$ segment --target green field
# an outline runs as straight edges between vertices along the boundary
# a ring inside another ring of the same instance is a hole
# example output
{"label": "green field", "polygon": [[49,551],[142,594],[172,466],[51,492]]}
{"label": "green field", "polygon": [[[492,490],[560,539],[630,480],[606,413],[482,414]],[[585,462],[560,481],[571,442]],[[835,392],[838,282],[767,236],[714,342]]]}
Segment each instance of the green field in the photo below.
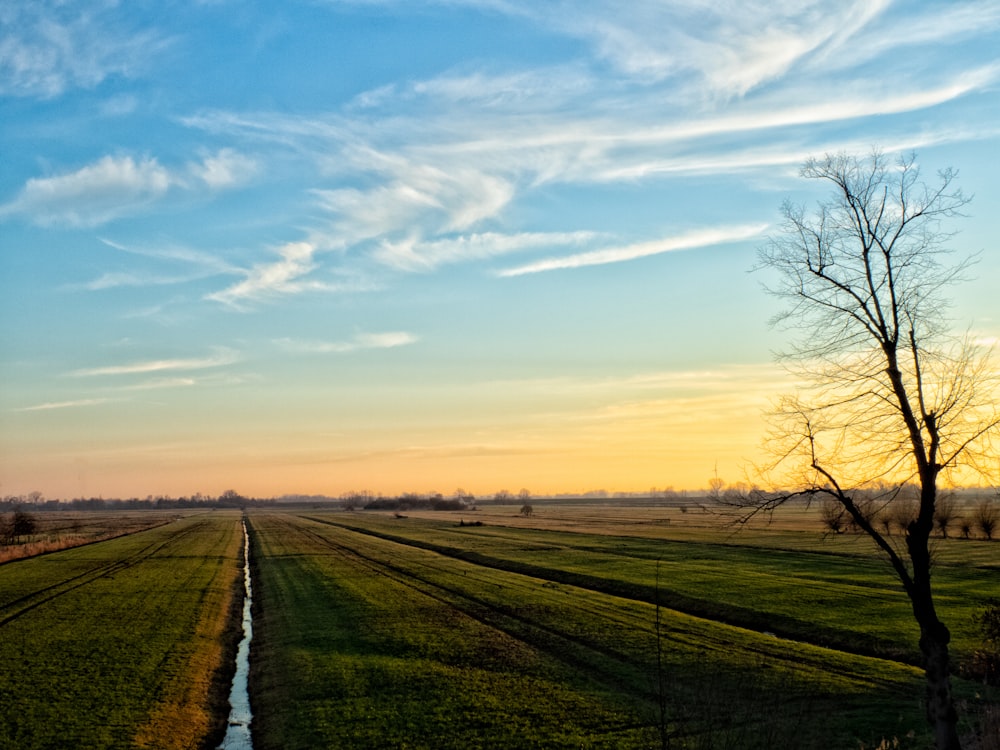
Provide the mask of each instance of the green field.
{"label": "green field", "polygon": [[[401,519],[388,514],[311,512],[251,515],[258,592],[254,673],[255,740],[259,748],[362,747],[858,747],[896,736],[913,748],[925,746],[922,673],[915,666],[915,638],[904,599],[881,561],[855,553],[754,546],[752,534],[727,543],[525,528],[525,524],[469,526],[435,514]],[[975,564],[940,566],[937,577],[944,616],[955,623],[958,658],[975,645],[971,615],[985,596],[1000,594],[994,559],[979,553]],[[961,694],[975,703],[974,687],[960,684]]]}
{"label": "green field", "polygon": [[[887,567],[858,536],[825,537],[814,513],[799,508],[768,525],[734,534],[707,513],[611,505],[539,505],[529,519],[510,506],[488,507],[470,514],[350,512],[325,508],[248,511],[254,596],[250,686],[256,750],[307,748],[871,748],[897,738],[899,748],[930,747],[922,706],[924,686],[909,607]],[[241,515],[238,511],[200,511],[181,516],[127,519],[136,532],[0,565],[0,748],[215,748],[225,727],[228,682],[239,631]],[[1000,544],[966,540],[939,540],[935,578],[941,615],[952,629],[956,666],[981,645],[973,617],[990,597],[1000,597]],[[984,706],[1000,702],[995,691],[956,678],[965,735],[971,739]]]}
{"label": "green field", "polygon": [[224,721],[232,636],[227,631],[240,580],[242,538],[239,512],[218,512],[191,516],[131,535],[0,565],[0,748],[192,748],[215,745]]}

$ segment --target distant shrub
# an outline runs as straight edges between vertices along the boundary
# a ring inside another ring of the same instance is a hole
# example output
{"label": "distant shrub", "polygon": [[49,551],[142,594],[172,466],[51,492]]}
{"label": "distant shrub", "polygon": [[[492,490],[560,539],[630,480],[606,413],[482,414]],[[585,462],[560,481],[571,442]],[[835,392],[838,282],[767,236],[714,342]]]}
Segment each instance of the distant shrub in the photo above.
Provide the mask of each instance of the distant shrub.
{"label": "distant shrub", "polygon": [[461,510],[466,509],[466,505],[460,500],[456,499],[435,498],[431,502],[431,508],[436,511]]}

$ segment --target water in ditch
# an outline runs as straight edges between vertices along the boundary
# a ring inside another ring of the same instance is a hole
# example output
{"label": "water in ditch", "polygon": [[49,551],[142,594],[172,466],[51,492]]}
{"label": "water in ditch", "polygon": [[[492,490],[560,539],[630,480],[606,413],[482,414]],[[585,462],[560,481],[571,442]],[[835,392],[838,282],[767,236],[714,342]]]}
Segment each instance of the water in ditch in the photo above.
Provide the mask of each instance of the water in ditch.
{"label": "water in ditch", "polygon": [[244,574],[245,596],[242,617],[243,636],[239,645],[236,660],[236,672],[233,678],[229,701],[231,707],[226,734],[219,750],[252,750],[252,743],[250,726],[252,719],[248,689],[250,644],[253,633],[251,610],[252,594],[249,555],[249,537],[245,520],[243,524],[244,544]]}

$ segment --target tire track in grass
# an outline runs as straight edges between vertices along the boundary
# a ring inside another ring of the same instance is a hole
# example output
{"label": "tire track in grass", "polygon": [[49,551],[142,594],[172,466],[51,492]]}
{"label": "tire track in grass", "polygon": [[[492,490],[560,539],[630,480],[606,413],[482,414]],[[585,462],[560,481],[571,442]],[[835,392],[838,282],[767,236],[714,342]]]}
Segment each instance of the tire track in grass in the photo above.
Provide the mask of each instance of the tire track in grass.
{"label": "tire track in grass", "polygon": [[[294,528],[314,541],[378,575],[383,575],[436,601],[456,610],[485,626],[499,631],[572,667],[600,678],[602,684],[628,688],[629,692],[635,693],[636,677],[648,678],[639,662],[615,650],[560,629],[543,624],[536,618],[518,612],[509,605],[496,603],[455,586],[449,586],[431,579],[431,575],[456,575],[448,567],[410,559],[407,566],[368,554],[299,525]],[[520,589],[529,595],[536,594],[539,587],[563,591],[569,598],[571,586],[557,587],[542,579],[536,579],[506,571],[495,571],[508,580],[503,585],[463,574],[462,579],[470,582],[480,580],[479,586],[487,589],[508,590]],[[565,620],[567,605],[585,611],[588,619],[593,619],[596,608],[561,604],[560,619]],[[648,627],[650,623],[631,617],[633,627]],[[363,540],[367,536],[348,529],[340,529]],[[640,674],[622,678],[622,668]],[[427,568],[431,574],[420,575],[413,568]],[[473,569],[494,570],[469,563],[464,563]],[[602,660],[611,660],[615,665],[598,666]],[[618,606],[612,610],[620,619],[622,612]],[[389,545],[395,542],[379,539]],[[429,553],[416,547],[409,548]]]}
{"label": "tire track in grass", "polygon": [[[323,561],[319,566],[334,578],[384,580],[387,600],[408,602],[432,634],[442,627],[441,637],[447,638],[453,622],[461,618],[479,633],[472,641],[490,650],[479,655],[484,661],[454,663],[456,671],[487,669],[506,674],[507,667],[493,661],[494,655],[506,663],[507,653],[531,654],[532,668],[525,662],[513,671],[533,686],[541,679],[563,685],[557,693],[563,701],[571,694],[604,707],[600,710],[617,719],[586,727],[587,736],[614,738],[650,731],[653,705],[646,694],[635,686],[650,683],[649,675],[622,677],[622,665],[608,666],[606,657],[596,651],[580,654],[580,645],[569,643],[551,628],[547,635],[530,615],[505,614],[493,603],[433,579],[450,571],[411,557],[431,554],[414,548],[396,558],[391,550],[372,550],[372,545],[396,547],[390,543],[323,526],[320,531],[348,535],[348,539],[333,539],[317,531],[314,524],[298,517],[272,515],[268,519],[268,535],[281,539],[288,549],[297,550],[273,558],[302,556]],[[511,590],[515,587],[464,576],[458,573],[470,586]],[[428,659],[451,665],[450,652],[437,652],[429,656],[421,649],[414,659]],[[408,658],[403,654],[392,651],[398,658]],[[539,589],[534,581],[527,588]],[[438,642],[438,636],[430,635],[431,641]],[[629,743],[628,747],[648,746]],[[499,573],[508,580],[514,576]]]}
{"label": "tire track in grass", "polygon": [[[661,610],[697,622],[708,623],[720,630],[712,635],[701,627],[672,627],[660,634],[663,640],[681,645],[713,650],[716,654],[728,654],[733,651],[734,641],[729,632],[742,634],[742,648],[749,657],[771,661],[779,661],[793,667],[816,669],[847,681],[859,681],[891,689],[899,687],[899,676],[904,673],[919,677],[919,673],[913,665],[905,661],[884,656],[861,653],[762,632],[737,623],[706,616],[698,612],[662,605]],[[504,566],[504,561],[478,555],[470,559],[459,551],[434,544],[341,524],[326,519],[300,516],[319,525],[332,527],[363,538],[367,537],[436,555],[442,559],[525,579],[596,595],[636,605],[656,606],[655,602],[610,591],[606,585],[586,585],[590,578],[571,573],[567,579],[558,570],[546,577],[546,569],[532,565],[524,572],[521,565]],[[562,631],[549,628],[551,635],[610,658],[622,659],[618,653]],[[488,609],[521,622],[545,633],[547,629],[534,619],[521,618],[480,598],[462,594],[456,591],[456,595],[481,604]],[[652,612],[647,623],[640,622],[638,627],[654,628]],[[391,562],[374,562],[396,570],[399,566]],[[650,632],[650,647],[655,648],[655,634]],[[591,666],[584,657],[583,666]],[[409,573],[414,579],[421,580],[419,576]]]}
{"label": "tire track in grass", "polygon": [[[882,660],[915,668],[922,662],[919,654],[876,645],[855,636],[848,637],[829,629],[820,632],[815,627],[803,628],[800,620],[772,612],[765,615],[754,609],[738,605],[721,605],[717,601],[696,597],[667,588],[658,589],[654,585],[604,577],[561,568],[549,568],[542,565],[498,557],[445,544],[402,536],[384,531],[351,525],[324,518],[302,516],[318,523],[348,530],[406,546],[431,551],[446,557],[486,568],[522,575],[637,602],[644,602],[662,609],[710,622],[777,638],[790,643],[807,645],[848,655]],[[587,550],[585,546],[572,549]]]}
{"label": "tire track in grass", "polygon": [[[620,652],[517,612],[512,608],[469,593],[456,586],[448,586],[431,579],[429,575],[419,575],[413,568],[424,567],[437,574],[455,575],[450,569],[413,559],[408,561],[410,567],[361,552],[355,547],[334,540],[299,525],[299,530],[322,545],[352,558],[373,572],[390,577],[395,581],[460,612],[487,627],[495,629],[595,678],[602,684],[615,690],[627,689],[629,693],[648,700],[656,700],[652,689],[636,691],[637,682],[651,680],[641,663]],[[513,581],[505,584],[483,583],[479,585],[522,589],[534,594],[539,587],[545,587],[547,582],[504,571],[497,571]],[[593,618],[594,610],[592,606],[587,609],[588,618]],[[638,627],[649,627],[648,623],[639,622]],[[482,566],[466,563],[475,569]],[[341,529],[351,534],[358,534],[351,530]],[[615,613],[621,616],[621,610],[616,608]]]}
{"label": "tire track in grass", "polygon": [[[502,587],[485,577],[461,576],[477,588],[527,592],[528,596],[511,596],[512,600],[524,602],[544,587],[567,592],[566,600],[546,623],[539,618],[539,611],[518,612],[509,602],[496,603],[455,586],[447,586],[415,571],[421,566],[438,574],[457,575],[447,563],[455,559],[417,546],[334,525],[339,530],[359,539],[372,538],[388,545],[398,544],[440,558],[441,564],[435,565],[408,557],[406,568],[389,552],[384,560],[306,529],[299,525],[298,529],[330,548],[364,561],[374,571],[410,587],[559,660],[614,690],[624,689],[637,698],[656,701],[655,666],[647,660],[656,648],[655,615],[651,604],[567,584],[556,584],[547,580],[461,560],[456,562],[482,571],[494,571],[506,579]],[[670,627],[660,632],[661,646],[682,650],[682,660],[699,653],[702,660],[710,653],[726,661],[736,672],[768,661],[801,676],[818,669],[843,685],[879,684],[883,687],[898,688],[901,673],[913,670],[892,662],[882,662],[883,666],[894,665],[883,675],[878,660],[857,661],[857,656],[808,644],[798,644],[789,650],[790,642],[679,611]],[[597,621],[620,634],[631,632],[645,633],[649,642],[626,644],[621,637],[608,639],[595,632],[569,632],[567,626]],[[745,655],[744,660],[733,658],[737,650]],[[636,608],[650,608],[648,612],[628,612]],[[572,608],[579,616],[566,616]]]}

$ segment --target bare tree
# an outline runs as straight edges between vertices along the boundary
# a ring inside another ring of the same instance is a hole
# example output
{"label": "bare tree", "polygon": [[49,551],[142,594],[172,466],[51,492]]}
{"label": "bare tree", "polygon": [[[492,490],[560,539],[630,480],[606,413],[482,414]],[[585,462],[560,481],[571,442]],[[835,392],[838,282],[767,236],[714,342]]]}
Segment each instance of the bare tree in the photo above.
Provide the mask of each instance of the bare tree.
{"label": "bare tree", "polygon": [[[890,562],[908,596],[919,631],[927,682],[927,712],[938,749],[960,748],[950,677],[949,631],[937,614],[932,586],[929,542],[940,503],[939,483],[945,473],[961,468],[985,470],[989,441],[1000,423],[991,391],[994,385],[989,358],[966,340],[951,335],[944,289],[966,275],[972,260],[951,260],[942,220],[959,215],[969,199],[954,185],[956,173],[946,169],[932,185],[922,181],[914,156],[892,163],[877,151],[866,157],[836,155],[806,162],[801,176],[830,184],[834,196],[811,213],[787,201],[783,206],[784,228],[760,252],[760,267],[777,279],[768,291],[790,304],[774,322],[802,333],[782,359],[803,384],[799,392],[782,400],[774,416],[775,482],[770,485],[786,489],[749,492],[742,497],[745,517],[773,509],[793,496],[826,497],[838,503],[856,528],[868,535]],[[901,538],[892,538],[864,503],[882,508],[877,518],[904,519]]]}
{"label": "bare tree", "polygon": [[948,538],[948,529],[952,526],[952,522],[956,519],[957,515],[955,504],[951,497],[939,497],[934,514],[934,521],[943,538]]}
{"label": "bare tree", "polygon": [[975,525],[979,530],[987,541],[992,541],[993,537],[1000,522],[1000,510],[989,500],[984,500],[976,507],[973,518]]}
{"label": "bare tree", "polygon": [[840,534],[844,532],[846,523],[847,514],[842,505],[835,500],[828,499],[821,505],[821,518],[824,526],[831,534]]}

